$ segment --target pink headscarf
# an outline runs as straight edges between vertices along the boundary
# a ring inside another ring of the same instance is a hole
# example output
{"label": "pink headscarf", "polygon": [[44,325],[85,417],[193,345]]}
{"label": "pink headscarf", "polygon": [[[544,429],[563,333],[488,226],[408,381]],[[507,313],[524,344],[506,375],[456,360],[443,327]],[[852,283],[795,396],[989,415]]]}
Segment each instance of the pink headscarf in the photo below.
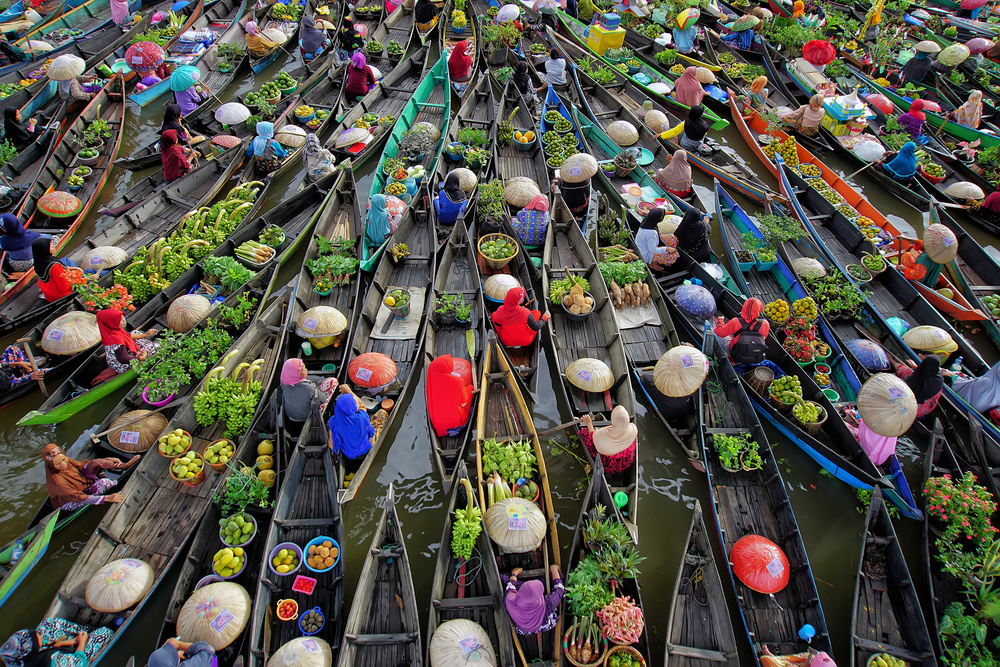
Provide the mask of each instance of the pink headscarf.
{"label": "pink headscarf", "polygon": [[691,107],[700,104],[705,94],[702,84],[697,80],[697,67],[689,65],[675,83],[674,97],[677,101],[686,106]]}
{"label": "pink headscarf", "polygon": [[544,594],[544,585],[541,580],[533,579],[523,583],[518,590],[507,595],[505,601],[505,605],[512,621],[523,634],[533,634],[544,624],[546,617],[546,606]]}
{"label": "pink headscarf", "polygon": [[888,437],[880,435],[876,433],[868,427],[864,420],[860,420],[858,430],[858,436],[860,444],[873,463],[877,465],[881,465],[891,457],[895,452],[897,441],[897,437]]}
{"label": "pink headscarf", "polygon": [[540,194],[535,196],[525,208],[529,210],[534,210],[543,212],[547,212],[549,207],[548,200],[545,195]]}
{"label": "pink headscarf", "polygon": [[114,24],[119,25],[127,19],[129,15],[128,0],[110,0],[110,10]]}
{"label": "pink headscarf", "polygon": [[259,32],[257,23],[253,21],[248,21],[245,26],[246,31],[248,34],[259,35]]}
{"label": "pink headscarf", "polygon": [[302,375],[302,372],[305,368],[304,362],[298,358],[287,359],[283,364],[280,376],[281,384],[287,386],[294,385],[305,380]]}

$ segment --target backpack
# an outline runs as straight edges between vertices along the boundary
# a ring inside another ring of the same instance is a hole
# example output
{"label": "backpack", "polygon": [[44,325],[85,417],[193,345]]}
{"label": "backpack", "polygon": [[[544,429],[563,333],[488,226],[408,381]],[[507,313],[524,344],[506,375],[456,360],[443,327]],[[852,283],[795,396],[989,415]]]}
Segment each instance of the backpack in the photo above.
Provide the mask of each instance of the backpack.
{"label": "backpack", "polygon": [[739,337],[730,349],[730,358],[734,364],[759,364],[764,360],[766,349],[766,340],[759,330],[761,323],[759,319],[749,324],[740,316],[739,319],[744,324],[738,333],[734,335]]}

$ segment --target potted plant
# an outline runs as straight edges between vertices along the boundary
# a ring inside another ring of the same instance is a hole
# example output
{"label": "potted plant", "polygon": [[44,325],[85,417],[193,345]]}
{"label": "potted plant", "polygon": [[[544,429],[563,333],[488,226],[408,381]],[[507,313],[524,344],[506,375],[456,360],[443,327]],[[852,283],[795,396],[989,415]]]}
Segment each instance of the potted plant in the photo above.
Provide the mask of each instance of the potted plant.
{"label": "potted plant", "polygon": [[849,276],[859,284],[864,284],[872,280],[872,275],[862,264],[847,264],[846,269]]}
{"label": "potted plant", "polygon": [[[229,461],[227,465],[230,471],[212,499],[219,504],[224,519],[220,520],[220,539],[230,546],[241,546],[249,543],[257,533],[257,523],[247,512],[248,505],[266,509],[272,504],[269,500],[269,488],[254,471],[258,464],[252,467],[239,465],[234,461]],[[240,528],[238,532],[230,527],[231,522]],[[244,527],[249,522],[253,527],[249,532]],[[245,540],[241,543],[232,544],[241,538]],[[261,441],[262,445],[270,441]]]}
{"label": "potted plant", "polygon": [[672,66],[676,59],[678,53],[673,49],[665,49],[655,54],[655,59],[658,64],[665,66]]}
{"label": "potted plant", "polygon": [[489,160],[490,156],[489,151],[477,148],[466,148],[464,155],[465,161],[468,168],[474,171],[478,171],[485,167]]}
{"label": "potted plant", "polygon": [[755,265],[755,261],[753,251],[748,249],[740,249],[735,252],[739,269],[742,272],[749,272]]}
{"label": "potted plant", "polygon": [[466,328],[467,328],[471,325],[472,309],[471,304],[467,303],[463,299],[460,305],[455,308],[455,316],[456,322]]}
{"label": "potted plant", "polygon": [[449,326],[455,324],[457,317],[457,311],[459,307],[465,305],[464,298],[459,294],[453,294],[446,292],[436,298],[435,305],[435,312],[438,324],[445,326]]}
{"label": "potted plant", "polygon": [[[733,436],[713,433],[713,441],[721,466],[729,472],[737,472],[744,468],[743,458],[747,458],[749,464],[756,463],[755,467],[759,468],[761,464],[758,452],[759,446],[756,442],[751,440],[749,432]],[[750,453],[756,454],[756,458],[746,456]],[[747,469],[754,469],[748,465]]]}
{"label": "potted plant", "polygon": [[414,128],[403,134],[399,144],[399,152],[407,157],[407,159],[414,163],[421,162],[424,158],[427,152],[432,149],[434,142],[430,134],[418,128]]}
{"label": "potted plant", "polygon": [[455,34],[464,34],[467,24],[465,12],[457,9],[452,11],[451,18],[453,30]]}
{"label": "potted plant", "polygon": [[[489,64],[498,66],[502,65],[506,62],[508,55],[508,48],[506,43],[502,39],[500,26],[493,22],[484,22],[482,25],[481,36],[482,42],[486,47]],[[492,12],[494,17],[499,8],[493,7],[489,7],[488,12]]]}
{"label": "potted plant", "polygon": [[446,145],[444,152],[447,160],[455,162],[462,160],[465,149],[465,145],[460,142],[451,142]]}
{"label": "potted plant", "polygon": [[465,146],[474,146],[485,147],[489,140],[487,132],[485,130],[473,127],[462,127],[459,131],[458,136],[459,142]]}

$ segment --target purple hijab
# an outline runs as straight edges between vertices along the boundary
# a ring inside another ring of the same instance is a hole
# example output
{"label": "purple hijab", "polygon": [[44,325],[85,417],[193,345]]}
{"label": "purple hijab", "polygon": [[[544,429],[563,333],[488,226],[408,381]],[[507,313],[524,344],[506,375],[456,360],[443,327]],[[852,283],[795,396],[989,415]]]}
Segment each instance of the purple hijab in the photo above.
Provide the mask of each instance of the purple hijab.
{"label": "purple hijab", "polygon": [[352,56],[350,61],[352,66],[360,70],[363,70],[367,64],[365,55],[359,51]]}
{"label": "purple hijab", "polygon": [[543,582],[536,579],[525,581],[516,592],[510,593],[506,596],[505,604],[511,619],[524,635],[536,632],[545,623],[547,612]]}

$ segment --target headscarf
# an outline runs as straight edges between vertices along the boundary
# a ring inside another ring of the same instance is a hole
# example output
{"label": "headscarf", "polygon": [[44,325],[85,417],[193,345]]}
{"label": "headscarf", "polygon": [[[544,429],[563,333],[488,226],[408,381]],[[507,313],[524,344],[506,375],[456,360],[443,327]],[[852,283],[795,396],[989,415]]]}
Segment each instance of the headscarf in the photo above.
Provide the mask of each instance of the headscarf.
{"label": "headscarf", "polygon": [[886,170],[897,178],[903,180],[913,177],[916,173],[917,161],[915,153],[916,151],[916,144],[911,141],[903,145],[903,146],[892,160],[884,165]]}
{"label": "headscarf", "polygon": [[882,19],[882,5],[877,2],[873,4],[873,13],[871,19],[871,25],[876,26],[880,24]]}
{"label": "headscarf", "polygon": [[905,381],[915,395],[918,404],[922,404],[935,396],[942,391],[944,382],[940,374],[940,359],[934,355],[928,355],[921,362],[911,375]]}
{"label": "headscarf", "polygon": [[970,94],[968,101],[959,107],[954,114],[954,120],[960,124],[974,129],[978,129],[980,122],[983,106],[983,94],[981,90],[975,89]]}
{"label": "headscarf", "polygon": [[516,287],[507,291],[504,298],[503,304],[492,314],[491,319],[495,325],[500,326],[516,325],[525,322],[527,318],[528,309],[521,305],[526,298],[526,291],[524,287]]}
{"label": "headscarf", "polygon": [[329,171],[333,171],[333,156],[329,151],[323,148],[321,143],[315,133],[309,133],[306,137],[305,143],[303,147],[303,159],[305,168],[307,173],[311,173],[316,171],[320,171],[326,161],[330,161]]}
{"label": "headscarf", "polygon": [[544,584],[539,579],[531,579],[523,583],[517,591],[508,594],[505,599],[505,605],[513,623],[523,634],[533,634],[544,625],[547,614],[544,592]]}
{"label": "headscarf", "polygon": [[359,70],[364,70],[367,64],[365,55],[362,52],[358,51],[350,58],[351,66]]}
{"label": "headscarf", "polygon": [[316,22],[313,16],[307,15],[302,20],[302,24],[300,42],[302,50],[307,54],[311,54],[319,50],[326,38],[326,32],[316,27]]}
{"label": "headscarf", "polygon": [[16,119],[18,109],[12,106],[8,106],[3,109],[4,121],[4,137],[10,141],[18,151],[22,151],[33,142],[37,135],[29,130]]}
{"label": "headscarf", "polygon": [[414,9],[414,20],[416,23],[425,24],[429,23],[437,14],[437,8],[428,0],[417,0]]}
{"label": "headscarf", "polygon": [[465,39],[456,44],[448,61],[449,74],[453,80],[465,80],[469,75],[473,60],[471,56],[467,53],[468,47],[468,43]]}
{"label": "headscarf", "polygon": [[160,135],[169,130],[174,130],[176,134],[177,143],[185,143],[184,136],[186,133],[180,122],[181,117],[183,116],[180,104],[175,102],[165,105],[162,124],[160,130]]}
{"label": "headscarf", "polygon": [[653,208],[645,216],[640,225],[640,229],[644,229],[658,231],[658,226],[665,216],[665,210],[661,208]]}
{"label": "headscarf", "polygon": [[549,208],[548,199],[546,195],[540,194],[534,197],[525,208],[525,210],[530,210],[543,212],[547,212]]}
{"label": "headscarf", "polygon": [[296,358],[292,358],[284,361],[282,367],[280,375],[280,380],[282,385],[289,386],[297,384],[306,380],[301,373],[306,368],[303,360]]}
{"label": "headscarf", "polygon": [[752,323],[759,319],[764,309],[764,304],[760,299],[752,297],[745,300],[741,308],[741,312],[740,316],[747,324]]}
{"label": "headscarf", "polygon": [[[682,193],[692,189],[692,171],[688,159],[687,150],[680,149],[675,152],[669,164],[658,171],[657,176],[658,181],[673,192]],[[652,209],[650,216],[654,211],[662,209]]]}
{"label": "headscarf", "polygon": [[52,266],[60,263],[51,253],[51,238],[39,236],[31,242],[31,247],[33,259],[33,267],[36,274],[41,282],[49,282]]}
{"label": "headscarf", "polygon": [[127,19],[129,15],[129,9],[127,0],[110,0],[110,10],[114,24],[119,25]]}
{"label": "headscarf", "polygon": [[455,369],[455,360],[448,354],[439,356],[428,365],[426,393],[428,397],[427,406],[431,423],[439,437],[444,437],[449,429],[461,426],[460,420],[462,413],[468,419],[468,405],[471,398],[471,388]]}
{"label": "headscarf", "polygon": [[246,32],[251,35],[260,36],[260,34],[257,23],[253,21],[248,21],[245,26]]}
{"label": "headscarf", "polygon": [[329,421],[332,434],[334,452],[339,452],[348,458],[354,459],[367,452],[370,448],[370,440],[375,434],[368,414],[359,404],[355,396],[350,393],[346,393],[337,398],[335,403],[334,414]]}
{"label": "headscarf", "polygon": [[704,88],[696,77],[697,67],[693,66],[688,66],[677,80],[675,85],[674,98],[680,103],[689,107],[693,107],[700,104],[705,94]]}
{"label": "headscarf", "polygon": [[39,233],[32,231],[27,231],[17,217],[11,214],[7,213],[0,216],[0,229],[2,229],[2,236],[0,236],[0,245],[4,251],[12,252],[24,249],[32,245],[33,241],[41,236]]}
{"label": "headscarf", "polygon": [[190,165],[184,153],[183,149],[177,142],[177,134],[176,130],[167,130],[161,134],[160,151],[164,177],[167,182],[171,182],[179,178],[185,174],[190,170]]}
{"label": "headscarf", "polygon": [[766,76],[758,76],[751,84],[749,88],[750,92],[756,94],[762,94],[764,89],[768,85],[768,80]]}
{"label": "headscarf", "polygon": [[372,196],[370,202],[370,207],[367,215],[366,230],[366,236],[372,241],[376,243],[382,243],[386,235],[390,233],[389,213],[386,206],[387,200],[384,194],[379,193]]}
{"label": "headscarf", "polygon": [[980,206],[989,210],[996,214],[1000,214],[1000,191],[995,191],[988,196],[987,196]]}
{"label": "headscarf", "polygon": [[687,211],[675,230],[674,233],[678,240],[677,247],[691,254],[703,246],[707,241],[707,234],[706,225],[701,221],[702,213],[698,208],[692,207]]}
{"label": "headscarf", "polygon": [[527,94],[532,88],[529,73],[529,64],[525,61],[521,60],[516,63],[514,68],[513,79],[514,83],[521,94]]}
{"label": "headscarf", "polygon": [[695,141],[700,141],[704,138],[711,126],[710,122],[703,120],[704,108],[702,105],[698,104],[691,107],[688,116],[684,122],[684,133],[691,139]]}
{"label": "headscarf", "polygon": [[577,18],[586,23],[591,22],[594,12],[594,8],[592,0],[577,0]]}
{"label": "headscarf", "polygon": [[59,449],[56,444],[50,443],[44,447],[42,452],[46,476],[46,486],[51,502],[57,508],[71,501],[78,500],[86,494],[85,490],[93,482],[82,473],[85,464],[66,457],[68,465],[65,470],[57,470],[52,460]]}
{"label": "headscarf", "polygon": [[902,78],[906,81],[918,82],[922,81],[933,65],[929,53],[922,51],[916,51],[915,55],[904,65],[901,71]]}
{"label": "headscarf", "polygon": [[816,93],[809,99],[809,104],[805,106],[801,122],[804,127],[814,127],[819,125],[825,115],[825,110],[824,106],[825,98],[822,93]]}
{"label": "headscarf", "polygon": [[614,456],[628,449],[636,441],[638,430],[636,425],[631,422],[627,409],[619,404],[611,411],[611,426],[596,429],[593,435],[594,448],[603,456]]}
{"label": "headscarf", "polygon": [[793,4],[793,12],[791,16],[792,19],[805,18],[805,5],[803,0],[796,0]]}
{"label": "headscarf", "polygon": [[907,113],[921,121],[926,121],[926,114],[921,110],[926,107],[926,102],[922,99],[918,98],[912,102],[910,107]]}
{"label": "headscarf", "polygon": [[449,200],[456,204],[466,200],[467,196],[460,184],[461,178],[458,172],[454,171],[448,173],[444,186],[444,190]]}
{"label": "headscarf", "polygon": [[269,141],[273,137],[274,131],[273,123],[265,121],[259,121],[256,126],[257,137],[252,140],[251,145],[254,155],[258,157],[263,156]]}
{"label": "headscarf", "polygon": [[109,308],[97,312],[96,318],[101,340],[103,346],[123,345],[132,352],[137,352],[138,348],[135,341],[122,327],[123,313],[117,309]]}
{"label": "headscarf", "polygon": [[897,441],[897,437],[883,436],[872,430],[862,419],[859,423],[858,430],[858,436],[859,442],[865,452],[871,461],[876,465],[881,465],[887,461],[895,452]]}

